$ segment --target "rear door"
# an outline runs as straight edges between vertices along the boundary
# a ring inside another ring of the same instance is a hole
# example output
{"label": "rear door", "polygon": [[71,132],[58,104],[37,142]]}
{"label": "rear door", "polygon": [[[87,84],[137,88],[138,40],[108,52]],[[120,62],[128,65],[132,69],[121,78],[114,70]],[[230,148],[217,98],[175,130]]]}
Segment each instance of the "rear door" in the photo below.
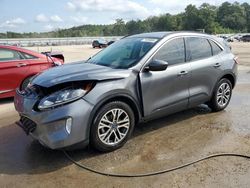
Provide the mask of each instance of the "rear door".
{"label": "rear door", "polygon": [[[25,59],[29,66],[29,75],[33,75],[41,71],[43,71],[51,67],[53,63],[49,62],[49,58],[48,57],[47,59],[45,55],[44,58],[38,57],[24,52],[20,52]],[[52,61],[51,59],[50,61]]]}
{"label": "rear door", "polygon": [[[222,70],[221,67],[221,59],[219,54],[222,50],[217,48],[214,53],[212,46],[216,44],[214,42],[202,37],[186,37],[187,51],[187,59],[190,63],[192,72],[191,74],[190,89],[189,88],[190,93],[190,97],[189,101],[190,107],[199,104],[206,102],[209,100],[212,93],[215,85]],[[216,46],[213,47],[216,48]]]}
{"label": "rear door", "polygon": [[159,116],[172,113],[178,111],[182,110],[187,108],[188,104],[188,100],[189,94],[188,88],[190,80],[190,64],[185,62],[185,46],[183,38],[175,38],[168,41],[159,50],[152,59],[162,60],[168,62],[169,66],[165,71],[142,71],[140,74],[141,87],[144,112],[144,115],[149,117],[154,116]]}
{"label": "rear door", "polygon": [[13,94],[15,89],[19,86],[25,76],[28,69],[28,65],[26,60],[21,56],[19,52],[13,50],[1,48],[0,51],[0,97],[8,96],[12,93]]}

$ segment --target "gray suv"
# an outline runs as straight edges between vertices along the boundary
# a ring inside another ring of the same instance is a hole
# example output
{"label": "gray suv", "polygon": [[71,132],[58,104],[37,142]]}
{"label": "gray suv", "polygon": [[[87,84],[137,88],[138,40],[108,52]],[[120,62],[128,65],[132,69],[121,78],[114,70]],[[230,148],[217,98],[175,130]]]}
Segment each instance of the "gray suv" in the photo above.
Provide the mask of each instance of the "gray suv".
{"label": "gray suv", "polygon": [[237,62],[229,47],[217,37],[200,33],[184,32],[157,32],[134,35],[126,37],[118,41],[84,62],[73,63],[50,69],[36,76],[24,91],[17,90],[15,98],[15,106],[20,115],[20,121],[16,123],[27,133],[44,145],[53,149],[66,148],[79,145],[84,146],[90,144],[100,151],[112,151],[122,146],[128,139],[137,123],[161,117],[205,103],[214,111],[219,111],[225,109],[229,103],[236,81],[237,71]]}

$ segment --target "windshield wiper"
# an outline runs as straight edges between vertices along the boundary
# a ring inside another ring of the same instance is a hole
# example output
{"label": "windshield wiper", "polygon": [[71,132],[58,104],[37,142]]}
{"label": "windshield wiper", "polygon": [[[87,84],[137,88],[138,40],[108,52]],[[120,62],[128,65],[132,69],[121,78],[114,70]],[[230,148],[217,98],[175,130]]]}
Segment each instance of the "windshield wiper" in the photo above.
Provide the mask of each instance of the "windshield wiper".
{"label": "windshield wiper", "polygon": [[86,63],[93,58],[91,57],[89,57],[86,61]]}

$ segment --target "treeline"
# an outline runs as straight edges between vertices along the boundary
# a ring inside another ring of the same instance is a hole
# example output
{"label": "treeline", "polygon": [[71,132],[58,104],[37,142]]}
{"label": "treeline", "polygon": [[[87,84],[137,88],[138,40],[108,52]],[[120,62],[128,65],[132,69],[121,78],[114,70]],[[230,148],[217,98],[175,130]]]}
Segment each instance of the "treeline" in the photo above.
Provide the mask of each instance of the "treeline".
{"label": "treeline", "polygon": [[12,32],[0,33],[0,38],[18,38],[61,37],[73,37],[96,36],[121,36],[128,35],[145,32],[160,31],[194,30],[195,31],[199,30],[203,30],[207,33],[211,33],[215,34],[222,33],[229,33],[250,32],[250,5],[246,3],[241,4],[237,2],[233,3],[225,2],[218,7],[205,3],[198,7],[194,5],[189,5],[185,8],[185,12],[174,15],[169,14],[169,13],[158,16],[153,16],[148,18],[144,20],[133,20],[126,22],[122,19],[117,19],[115,24],[107,25],[86,25],[75,27],[68,29],[60,29],[50,32],[38,33],[34,32],[32,33],[16,33]]}

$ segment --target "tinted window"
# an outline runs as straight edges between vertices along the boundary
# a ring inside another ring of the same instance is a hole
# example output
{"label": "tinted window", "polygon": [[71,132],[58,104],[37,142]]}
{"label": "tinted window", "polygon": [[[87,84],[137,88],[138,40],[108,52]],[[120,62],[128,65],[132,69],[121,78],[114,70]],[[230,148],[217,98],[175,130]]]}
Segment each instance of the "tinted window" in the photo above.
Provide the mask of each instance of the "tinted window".
{"label": "tinted window", "polygon": [[155,59],[162,60],[168,62],[170,66],[171,65],[185,62],[185,51],[184,42],[183,38],[177,38],[179,39],[174,39],[168,42],[162,47],[161,48],[157,53],[154,58]]}
{"label": "tinted window", "polygon": [[213,53],[213,55],[216,55],[220,53],[221,51],[222,53],[222,49],[214,42],[210,40],[210,43],[212,47]]}
{"label": "tinted window", "polygon": [[7,61],[20,60],[21,58],[18,52],[11,50],[4,49],[0,49],[0,61]]}
{"label": "tinted window", "polygon": [[190,37],[186,39],[189,46],[190,54],[190,60],[196,60],[206,58],[212,56],[212,50],[210,45],[207,39],[195,37]]}

